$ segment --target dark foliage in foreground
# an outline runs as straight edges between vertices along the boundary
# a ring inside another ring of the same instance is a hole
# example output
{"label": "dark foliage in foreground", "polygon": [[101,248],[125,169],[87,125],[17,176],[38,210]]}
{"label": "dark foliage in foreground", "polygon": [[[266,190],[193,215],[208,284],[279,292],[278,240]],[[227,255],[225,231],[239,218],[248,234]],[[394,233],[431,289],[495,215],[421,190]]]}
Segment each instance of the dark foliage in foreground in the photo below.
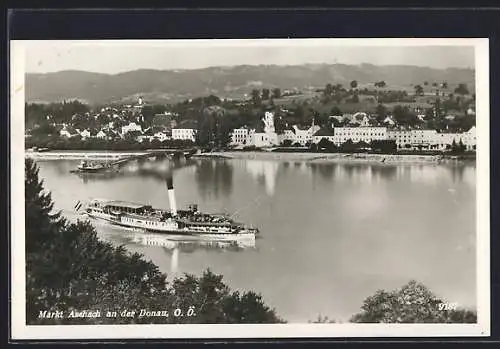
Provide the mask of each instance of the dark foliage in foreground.
{"label": "dark foliage in foreground", "polygon": [[399,289],[392,291],[379,290],[374,295],[367,298],[364,302],[361,312],[353,316],[350,321],[357,323],[477,323],[477,314],[473,311],[465,309],[451,307],[446,309],[446,303],[433,294],[427,287],[415,281],[411,281]]}
{"label": "dark foliage in foreground", "polygon": [[[272,309],[265,305],[261,296],[253,292],[232,292],[221,277],[208,270],[200,277],[186,275],[169,283],[156,265],[147,261],[139,254],[130,254],[122,247],[115,247],[98,239],[95,229],[87,222],[69,223],[57,213],[53,213],[53,204],[50,193],[44,192],[43,183],[38,176],[38,168],[33,160],[27,159],[25,163],[26,253],[26,316],[28,324],[114,324],[137,323],[270,323],[283,322]],[[100,311],[101,315],[97,318],[70,318],[71,311],[85,311]],[[157,312],[168,311],[170,316],[139,317],[141,309]],[[45,318],[38,316],[45,311],[64,311],[63,318]],[[134,317],[120,316],[123,311],[136,312]],[[184,316],[174,316],[174,309],[179,309]],[[107,317],[108,312],[116,312],[116,316]]]}

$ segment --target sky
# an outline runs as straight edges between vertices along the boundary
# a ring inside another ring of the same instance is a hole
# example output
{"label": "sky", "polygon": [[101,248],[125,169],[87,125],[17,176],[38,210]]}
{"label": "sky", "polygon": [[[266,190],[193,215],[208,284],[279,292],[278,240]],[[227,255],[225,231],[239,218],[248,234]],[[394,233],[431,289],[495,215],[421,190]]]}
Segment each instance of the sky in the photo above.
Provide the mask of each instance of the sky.
{"label": "sky", "polygon": [[274,64],[279,65],[297,65],[309,63],[330,63],[358,64],[367,63],[378,65],[413,65],[440,68],[456,67],[465,68],[475,68],[475,53],[472,39],[400,39],[391,41],[386,39],[308,39],[304,40],[287,39],[283,40],[212,40],[124,41],[24,41],[26,66],[26,73],[43,73],[67,70],[79,70],[102,73],[112,74],[139,69],[157,69],[161,70],[192,69],[219,66]]}

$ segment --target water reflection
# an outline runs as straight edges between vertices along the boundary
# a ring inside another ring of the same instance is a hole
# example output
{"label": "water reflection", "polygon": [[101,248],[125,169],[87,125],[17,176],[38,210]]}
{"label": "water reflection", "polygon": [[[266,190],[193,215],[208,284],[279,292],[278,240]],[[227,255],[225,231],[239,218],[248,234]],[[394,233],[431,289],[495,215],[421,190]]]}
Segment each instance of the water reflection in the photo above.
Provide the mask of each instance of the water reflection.
{"label": "water reflection", "polygon": [[388,165],[384,166],[385,165],[380,165],[378,166],[372,166],[371,169],[372,173],[375,178],[377,178],[389,181],[393,180],[397,175],[397,167]]}
{"label": "water reflection", "polygon": [[[275,161],[248,160],[247,160],[246,163],[246,170],[255,180],[264,185],[266,194],[270,196],[274,196],[275,190],[277,177],[280,165],[280,163]],[[304,168],[306,163],[303,163]]]}
{"label": "water reflection", "polygon": [[335,176],[336,172],[338,168],[338,164],[334,163],[310,163],[309,166],[313,175],[313,177],[317,175],[321,176],[321,178],[328,181],[332,180]]}
{"label": "water reflection", "polygon": [[[93,173],[73,173],[72,175],[78,176],[82,180],[84,184],[95,181],[107,181],[127,177],[137,177],[152,178],[162,182],[165,180],[166,175],[180,169],[187,168],[193,168],[197,165],[195,161],[191,160],[182,161],[178,160],[167,160],[149,161],[135,161],[119,168],[115,168],[109,171]],[[77,166],[73,164],[64,163],[64,165],[55,167],[58,173],[67,174]]]}
{"label": "water reflection", "polygon": [[221,195],[225,197],[229,196],[232,190],[233,184],[233,165],[225,160],[201,160],[197,162],[195,174],[195,180],[197,184],[200,195],[204,198],[213,196],[218,199]]}
{"label": "water reflection", "polygon": [[222,249],[227,249],[239,251],[244,249],[255,248],[255,239],[249,238],[235,238],[231,240],[223,237],[217,240],[213,239],[204,239],[199,237],[193,236],[172,235],[153,233],[140,233],[134,232],[130,237],[132,242],[138,244],[149,246],[157,246],[169,249],[179,248],[181,252],[188,253],[198,249],[218,251]]}
{"label": "water reflection", "polygon": [[[459,165],[447,166],[443,165],[423,164],[400,165],[384,164],[341,164],[322,162],[309,162],[308,167],[314,177],[318,176],[328,181],[335,180],[345,180],[369,183],[375,180],[382,180],[387,182],[398,181],[423,182],[429,184],[434,184],[440,181],[449,181],[455,183],[465,182],[472,186],[475,186],[475,166]],[[283,162],[283,168],[289,168],[289,164]]]}
{"label": "water reflection", "polygon": [[452,175],[452,178],[453,182],[461,182],[464,180],[464,176],[466,169],[466,167],[464,166],[457,166],[451,171]]}

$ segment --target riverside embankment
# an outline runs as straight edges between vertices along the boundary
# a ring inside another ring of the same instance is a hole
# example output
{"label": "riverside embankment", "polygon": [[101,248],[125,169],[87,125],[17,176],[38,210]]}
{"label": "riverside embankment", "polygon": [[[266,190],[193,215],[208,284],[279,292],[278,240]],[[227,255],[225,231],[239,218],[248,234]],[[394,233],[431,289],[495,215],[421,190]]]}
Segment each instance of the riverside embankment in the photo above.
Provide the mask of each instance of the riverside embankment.
{"label": "riverside embankment", "polygon": [[128,152],[120,151],[60,151],[38,152],[27,151],[24,156],[35,159],[46,160],[85,160],[83,159],[92,160],[117,160],[128,157],[146,154],[148,152],[142,151],[132,151]]}
{"label": "riverside embankment", "polygon": [[[383,163],[430,163],[434,164],[445,163],[470,163],[475,161],[475,156],[429,155],[389,154],[358,154],[336,153],[280,152],[229,152],[221,152],[199,153],[192,156],[195,158],[214,158],[237,159],[251,159],[264,160],[287,161],[328,162],[360,162]],[[81,160],[85,159],[96,160],[117,160],[132,156],[142,155],[148,153],[145,151],[131,151],[127,152],[121,151],[50,151],[48,152],[26,152],[24,156],[42,160]]]}
{"label": "riverside embankment", "polygon": [[323,153],[305,153],[283,152],[214,152],[208,153],[197,154],[196,157],[215,158],[255,159],[264,160],[293,161],[324,162],[364,162],[387,163],[453,163],[474,162],[475,158],[470,156],[466,157],[443,155],[424,155],[380,154],[359,154],[331,153],[327,154]]}

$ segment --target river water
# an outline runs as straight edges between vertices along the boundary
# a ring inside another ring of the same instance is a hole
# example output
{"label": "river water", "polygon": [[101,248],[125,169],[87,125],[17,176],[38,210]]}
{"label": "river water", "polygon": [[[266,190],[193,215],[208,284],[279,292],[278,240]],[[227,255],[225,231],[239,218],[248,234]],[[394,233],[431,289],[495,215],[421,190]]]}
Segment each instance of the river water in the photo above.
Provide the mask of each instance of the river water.
{"label": "river water", "polygon": [[114,175],[79,175],[68,172],[76,167],[78,161],[63,160],[37,161],[47,189],[51,190],[55,205],[70,219],[76,218],[73,208],[77,201],[96,197],[145,203],[158,207],[169,208],[169,202],[162,173],[172,170],[178,207],[184,207],[191,203],[198,203],[201,211],[232,213],[237,220],[257,226],[261,233],[254,246],[213,246],[173,243],[163,236],[129,231],[99,223],[95,224],[101,238],[116,244],[124,244],[129,250],[142,253],[172,277],[185,272],[199,274],[207,268],[224,275],[224,280],[232,289],[251,290],[261,293],[266,303],[275,309],[279,315],[289,322],[307,322],[321,315],[344,321],[359,311],[364,299],[380,289],[390,290],[402,286],[412,279],[422,282],[440,297],[466,307],[476,307],[475,228],[476,168],[472,165],[431,165],[345,164],[266,160],[219,160],[203,159],[173,165],[167,161],[131,163]]}

